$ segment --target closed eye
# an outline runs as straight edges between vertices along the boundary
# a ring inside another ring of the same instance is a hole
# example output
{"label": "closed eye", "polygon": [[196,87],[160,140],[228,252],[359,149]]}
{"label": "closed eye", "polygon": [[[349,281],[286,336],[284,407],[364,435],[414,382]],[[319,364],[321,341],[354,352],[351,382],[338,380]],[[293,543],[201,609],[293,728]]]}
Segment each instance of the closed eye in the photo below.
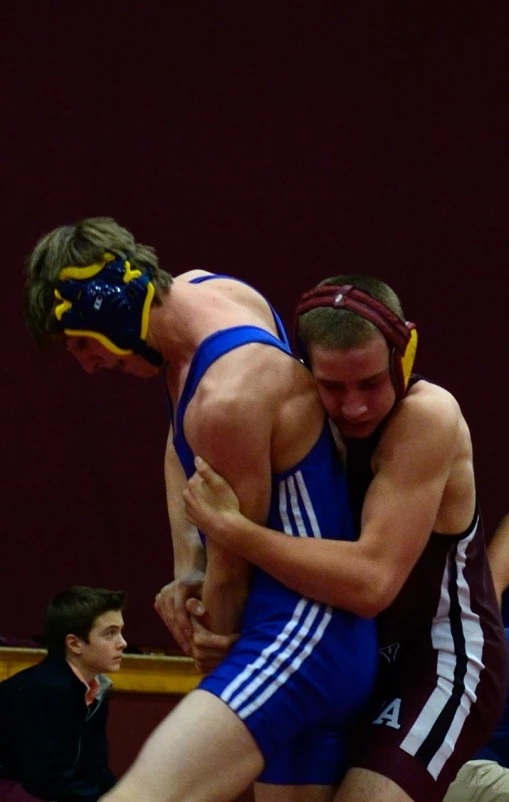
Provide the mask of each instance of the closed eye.
{"label": "closed eye", "polygon": [[332,382],[320,380],[320,381],[316,382],[320,385],[319,386],[327,390],[337,390],[341,389],[341,384],[337,382]]}

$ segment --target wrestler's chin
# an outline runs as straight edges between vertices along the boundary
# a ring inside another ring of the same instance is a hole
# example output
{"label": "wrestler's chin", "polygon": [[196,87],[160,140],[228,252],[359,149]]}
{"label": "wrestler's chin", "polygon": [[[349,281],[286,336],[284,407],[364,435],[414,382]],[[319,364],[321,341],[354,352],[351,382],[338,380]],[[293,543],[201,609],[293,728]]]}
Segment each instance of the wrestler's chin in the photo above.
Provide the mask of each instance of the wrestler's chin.
{"label": "wrestler's chin", "polygon": [[374,421],[360,422],[351,422],[341,421],[336,423],[341,434],[344,438],[351,439],[362,439],[370,437],[376,429],[378,422]]}
{"label": "wrestler's chin", "polygon": [[129,374],[137,378],[146,379],[154,378],[156,376],[161,372],[161,366],[155,366],[145,360],[139,359],[133,359],[129,360],[119,360],[116,367],[117,371]]}

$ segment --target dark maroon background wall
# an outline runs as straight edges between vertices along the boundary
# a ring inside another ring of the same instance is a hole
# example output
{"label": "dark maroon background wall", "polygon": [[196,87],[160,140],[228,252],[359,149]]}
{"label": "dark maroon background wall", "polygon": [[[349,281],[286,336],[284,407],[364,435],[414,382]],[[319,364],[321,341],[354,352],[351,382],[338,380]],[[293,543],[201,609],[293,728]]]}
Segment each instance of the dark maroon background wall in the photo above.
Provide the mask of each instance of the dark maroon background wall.
{"label": "dark maroon background wall", "polygon": [[289,324],[297,296],[325,275],[350,270],[374,273],[393,284],[422,333],[418,369],[445,384],[459,397],[473,432],[480,496],[489,532],[507,509],[507,389],[508,103],[508,21],[505,3],[452,3],[364,2],[251,4],[138,2],[6,2],[0,9],[2,254],[0,297],[2,329],[0,510],[2,519],[0,634],[37,634],[43,603],[59,588],[72,582],[98,583],[129,590],[128,635],[133,643],[168,647],[170,640],[152,610],[153,595],[172,575],[170,538],[165,513],[162,466],[166,428],[165,403],[159,381],[141,382],[117,375],[85,376],[65,353],[40,353],[27,335],[21,317],[22,261],[38,237],[51,228],[89,215],[108,214],[133,230],[139,240],[157,246],[163,266],[176,273],[194,265],[233,273],[256,284],[278,307]]}

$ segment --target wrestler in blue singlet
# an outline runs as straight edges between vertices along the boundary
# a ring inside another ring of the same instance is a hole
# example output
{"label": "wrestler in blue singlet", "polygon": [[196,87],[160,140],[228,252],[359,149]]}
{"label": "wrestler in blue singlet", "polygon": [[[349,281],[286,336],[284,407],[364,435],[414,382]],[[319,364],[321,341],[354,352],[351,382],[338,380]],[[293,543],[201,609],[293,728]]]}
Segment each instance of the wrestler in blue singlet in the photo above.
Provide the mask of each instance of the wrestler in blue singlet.
{"label": "wrestler in blue singlet", "polygon": [[[366,704],[374,683],[377,663],[377,649],[373,622],[310,600],[290,590],[258,568],[253,568],[252,585],[244,613],[240,637],[221,665],[202,681],[199,687],[219,697],[240,717],[255,739],[265,759],[266,768],[258,780],[278,784],[333,784],[338,782],[346,770],[351,729],[359,712]],[[354,540],[353,527],[342,465],[326,420],[318,440],[306,457],[285,474],[273,475],[268,527],[300,537],[323,537]],[[251,326],[240,326],[219,331],[204,340],[195,353],[174,418],[175,448],[188,478],[194,473],[194,456],[184,436],[183,421],[186,409],[204,373],[214,361],[233,349],[255,342],[279,349],[293,358],[281,323],[274,313],[281,339],[262,329]],[[222,277],[206,275],[197,281]]]}

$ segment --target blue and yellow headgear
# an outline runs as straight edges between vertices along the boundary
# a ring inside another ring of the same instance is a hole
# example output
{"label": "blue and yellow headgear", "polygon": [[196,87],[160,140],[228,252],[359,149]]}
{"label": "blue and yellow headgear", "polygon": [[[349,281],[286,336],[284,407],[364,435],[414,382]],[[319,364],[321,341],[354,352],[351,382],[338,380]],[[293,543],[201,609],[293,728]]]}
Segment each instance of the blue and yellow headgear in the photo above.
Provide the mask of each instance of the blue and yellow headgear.
{"label": "blue and yellow headgear", "polygon": [[149,312],[155,289],[149,275],[131,267],[130,262],[112,253],[105,253],[101,261],[87,266],[67,266],[59,272],[59,283],[54,291],[56,302],[54,313],[56,320],[56,330],[70,336],[83,336],[96,338],[112,353],[122,356],[138,354],[154,365],[159,366],[163,360],[160,353],[147,345],[146,340],[148,330]]}

